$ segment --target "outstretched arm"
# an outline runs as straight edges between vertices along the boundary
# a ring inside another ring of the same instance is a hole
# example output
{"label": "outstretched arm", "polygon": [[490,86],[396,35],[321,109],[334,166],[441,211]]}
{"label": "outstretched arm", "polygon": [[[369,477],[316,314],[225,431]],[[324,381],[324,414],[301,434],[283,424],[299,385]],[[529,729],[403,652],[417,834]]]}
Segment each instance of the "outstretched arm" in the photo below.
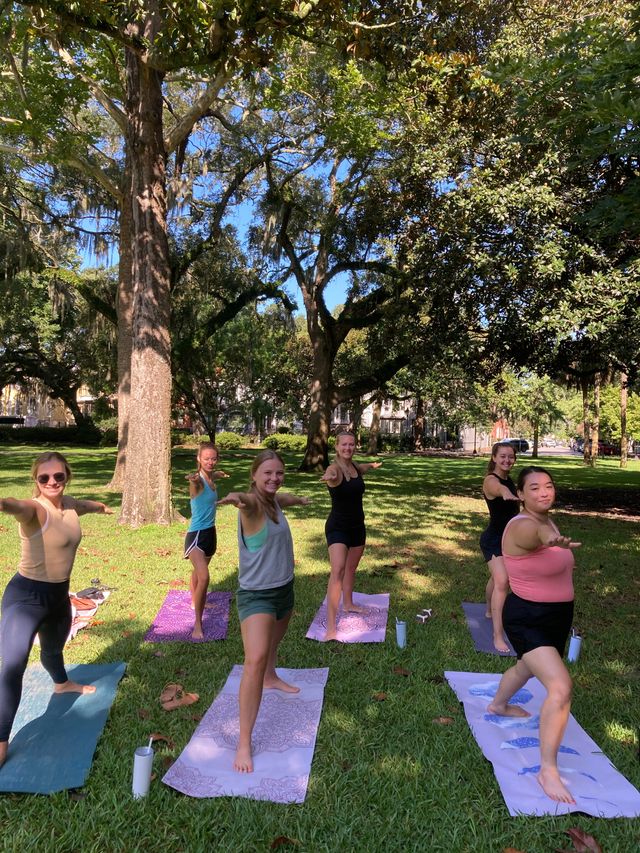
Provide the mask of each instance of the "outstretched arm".
{"label": "outstretched arm", "polygon": [[340,470],[336,464],[332,463],[326,470],[320,479],[321,482],[326,482],[328,486],[333,487],[338,485],[342,477]]}
{"label": "outstretched arm", "polygon": [[230,475],[225,472],[221,470],[214,470],[210,475],[213,480],[215,480],[223,478],[228,478]]}
{"label": "outstretched arm", "polygon": [[305,496],[298,496],[291,493],[286,493],[279,492],[276,499],[281,508],[292,506],[305,506],[310,504],[311,502],[309,498]]}
{"label": "outstretched arm", "polygon": [[10,498],[0,499],[0,511],[14,516],[20,524],[27,524],[36,518],[38,504],[32,500],[21,500]]}
{"label": "outstretched arm", "polygon": [[382,463],[381,461],[378,461],[370,463],[356,463],[361,475],[364,475],[367,471],[381,467]]}
{"label": "outstretched arm", "polygon": [[507,486],[502,485],[496,476],[488,475],[483,482],[483,492],[486,497],[492,499],[499,497],[503,498],[504,500],[519,501],[519,498],[511,492]]}
{"label": "outstretched arm", "polygon": [[75,509],[78,515],[91,514],[89,513],[108,514],[113,514],[113,510],[105,504],[101,502],[89,500],[81,500],[75,499]]}

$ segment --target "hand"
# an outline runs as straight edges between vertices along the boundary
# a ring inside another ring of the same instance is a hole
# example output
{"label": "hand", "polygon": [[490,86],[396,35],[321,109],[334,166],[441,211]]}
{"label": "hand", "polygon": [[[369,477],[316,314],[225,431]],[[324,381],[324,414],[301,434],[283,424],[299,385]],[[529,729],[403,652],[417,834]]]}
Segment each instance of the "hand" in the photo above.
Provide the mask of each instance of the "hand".
{"label": "hand", "polygon": [[382,461],[378,461],[376,462],[370,463],[371,468],[377,469],[378,468],[382,466]]}
{"label": "hand", "polygon": [[113,509],[103,503],[101,505],[102,508],[101,511],[104,514],[109,514],[109,515],[114,513]]}
{"label": "hand", "polygon": [[572,541],[570,537],[559,535],[557,536],[551,535],[546,543],[548,547],[559,547],[573,549],[581,546],[580,542]]}
{"label": "hand", "polygon": [[311,502],[311,501],[308,497],[304,496],[299,498],[299,504],[303,506],[308,506]]}
{"label": "hand", "polygon": [[185,476],[185,479],[191,482],[195,483],[199,481],[200,477],[199,473],[195,472],[197,473],[191,473]]}
{"label": "hand", "polygon": [[230,475],[225,472],[221,470],[216,470],[215,473],[216,478],[229,478]]}
{"label": "hand", "polygon": [[217,506],[226,505],[232,505],[239,509],[242,509],[246,507],[246,505],[240,498],[236,493],[229,493],[228,495],[221,499],[217,501]]}

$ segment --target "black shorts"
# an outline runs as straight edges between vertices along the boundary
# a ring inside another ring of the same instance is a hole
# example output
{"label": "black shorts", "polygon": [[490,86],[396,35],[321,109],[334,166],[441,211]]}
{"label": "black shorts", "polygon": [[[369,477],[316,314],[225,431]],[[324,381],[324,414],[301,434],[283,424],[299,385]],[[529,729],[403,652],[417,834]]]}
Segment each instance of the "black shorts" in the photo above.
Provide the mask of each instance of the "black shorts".
{"label": "black shorts", "polygon": [[366,529],[364,524],[358,524],[354,526],[346,527],[341,527],[333,526],[328,520],[325,526],[325,534],[328,547],[334,544],[342,544],[349,548],[361,547],[365,545],[366,541]]}
{"label": "black shorts", "polygon": [[206,557],[210,558],[215,554],[217,546],[217,536],[215,526],[209,528],[197,531],[187,532],[185,539],[184,550],[184,558],[188,559],[191,552],[195,547],[204,553]]}
{"label": "black shorts", "polygon": [[490,562],[494,556],[502,557],[501,542],[502,536],[489,528],[488,527],[481,535],[479,542],[483,556],[486,562]]}
{"label": "black shorts", "polygon": [[574,602],[534,602],[521,598],[512,592],[506,598],[503,610],[503,625],[505,632],[519,659],[528,652],[540,647],[549,646],[556,648],[561,657],[563,657],[567,640],[572,626],[574,607]]}

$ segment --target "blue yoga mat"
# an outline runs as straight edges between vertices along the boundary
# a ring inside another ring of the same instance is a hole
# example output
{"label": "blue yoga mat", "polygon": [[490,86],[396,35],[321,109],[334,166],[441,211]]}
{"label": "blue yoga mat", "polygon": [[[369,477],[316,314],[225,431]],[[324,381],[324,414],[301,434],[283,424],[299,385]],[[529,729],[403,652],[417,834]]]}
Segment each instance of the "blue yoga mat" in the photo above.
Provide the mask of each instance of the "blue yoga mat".
{"label": "blue yoga mat", "polygon": [[125,672],[126,664],[121,662],[107,664],[75,665],[66,667],[70,680],[96,685],[95,694],[52,694],[52,680],[40,664],[29,666],[25,674],[22,698],[12,731],[7,760],[0,770],[0,791],[48,794],[67,789],[82,787],[88,775],[98,740],[104,726],[120,680]]}

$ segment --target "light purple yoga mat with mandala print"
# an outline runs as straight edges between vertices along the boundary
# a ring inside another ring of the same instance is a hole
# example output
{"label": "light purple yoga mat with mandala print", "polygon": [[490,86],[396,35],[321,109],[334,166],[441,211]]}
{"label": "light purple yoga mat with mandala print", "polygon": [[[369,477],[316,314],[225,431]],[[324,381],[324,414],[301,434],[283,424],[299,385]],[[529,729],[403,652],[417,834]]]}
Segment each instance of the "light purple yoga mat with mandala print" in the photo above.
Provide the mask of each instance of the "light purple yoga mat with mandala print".
{"label": "light purple yoga mat with mandala print", "polygon": [[143,639],[148,642],[169,642],[173,641],[190,642],[202,642],[226,639],[228,626],[230,605],[232,593],[224,591],[208,592],[202,621],[204,640],[192,640],[192,634],[194,623],[194,612],[191,608],[191,595],[189,591],[170,590],[167,595],[151,627]]}
{"label": "light purple yoga mat with mandala print", "polygon": [[[340,605],[337,616],[337,641],[345,643],[379,643],[385,640],[390,597],[388,593],[372,594],[365,594],[354,592],[353,597],[354,604],[365,607],[367,612],[361,613],[345,613]],[[314,618],[306,635],[310,639],[323,641],[326,633],[327,604],[326,597]]]}
{"label": "light purple yoga mat with mandala print", "polygon": [[463,706],[472,733],[484,755],[491,763],[510,815],[543,816],[582,812],[599,818],[640,817],[640,793],[613,765],[571,715],[558,754],[559,771],[576,802],[572,804],[554,802],[544,793],[536,778],[540,768],[539,728],[541,707],[547,692],[537,679],[532,678],[509,701],[530,712],[530,717],[508,717],[487,713],[487,706],[495,694],[501,676],[497,674],[458,672],[443,673]]}
{"label": "light purple yoga mat with mandala print", "polygon": [[243,668],[236,664],[222,689],[202,719],[188,744],[163,778],[164,783],[187,795],[198,798],[236,796],[279,803],[301,803],[305,800],[329,668],[307,669],[277,669],[278,676],[301,689],[299,693],[292,694],[273,689],[264,691],[252,738],[254,773],[238,773],[233,767],[239,732],[238,692]]}

